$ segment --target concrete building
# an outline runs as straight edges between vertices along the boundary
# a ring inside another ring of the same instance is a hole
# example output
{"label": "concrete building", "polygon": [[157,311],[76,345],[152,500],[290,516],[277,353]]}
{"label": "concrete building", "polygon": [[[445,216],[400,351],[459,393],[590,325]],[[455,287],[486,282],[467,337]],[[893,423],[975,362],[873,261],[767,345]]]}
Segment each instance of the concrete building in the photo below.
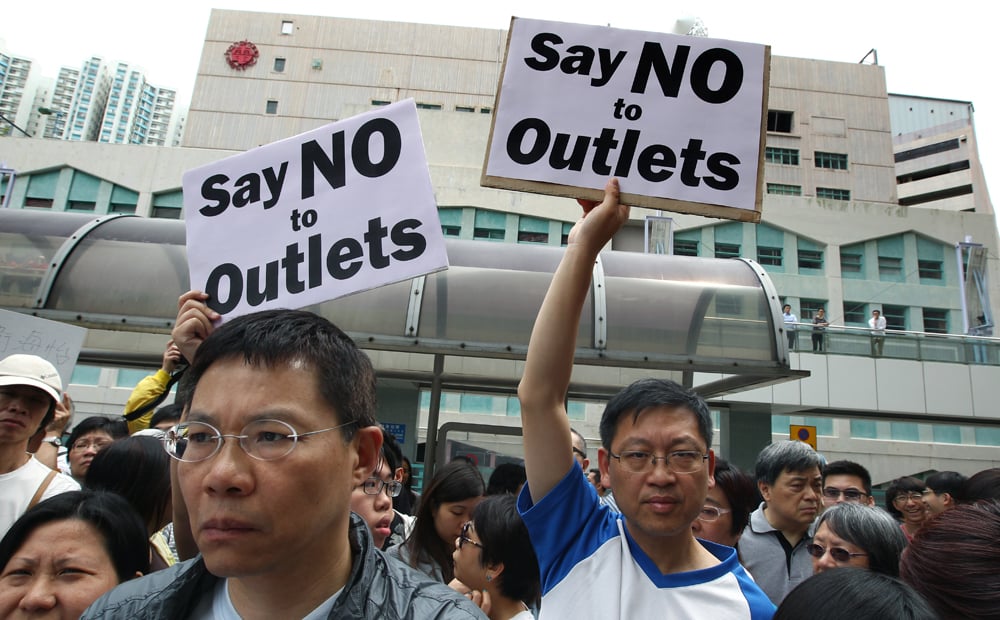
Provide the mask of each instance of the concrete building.
{"label": "concrete building", "polygon": [[[991,406],[1000,396],[1000,357],[994,343],[946,335],[964,333],[970,310],[965,305],[957,244],[972,241],[986,249],[983,287],[987,300],[999,295],[997,225],[976,156],[971,104],[922,99],[935,110],[955,111],[957,125],[928,123],[930,113],[902,114],[914,98],[887,94],[882,66],[772,57],[762,223],[755,225],[684,215],[672,216],[674,254],[712,258],[749,257],[763,266],[779,294],[806,323],[823,307],[832,326],[822,337],[823,351],[812,351],[811,329],[803,325],[788,359],[791,368],[812,371],[808,379],[713,398],[722,453],[745,465],[765,441],[787,435],[790,423],[817,426],[820,450],[830,458],[852,458],[870,464],[877,482],[934,468],[969,472],[1000,465],[1000,416]],[[443,230],[449,237],[490,242],[562,245],[578,210],[570,200],[482,188],[478,185],[506,39],[505,31],[294,15],[212,10],[181,150],[145,149],[116,145],[33,145],[11,138],[0,141],[0,158],[19,171],[11,197],[13,206],[162,217],[181,216],[180,176],[185,169],[302,132],[377,106],[413,97],[417,105]],[[446,391],[440,421],[518,427],[518,406],[512,391],[519,368],[514,364],[484,364],[480,373],[493,379],[480,390]],[[392,397],[402,413],[394,422],[409,425],[408,447],[425,435],[429,405],[427,385],[399,382]],[[80,368],[80,390],[95,390],[95,402],[122,402],[135,378],[128,370]],[[657,213],[637,207],[630,224],[612,243],[615,250],[643,252],[646,218]],[[873,308],[882,310],[894,330],[880,359],[871,356],[866,322]],[[569,407],[574,426],[595,439],[601,402],[576,398]],[[380,371],[392,374],[400,360],[387,352],[373,354]],[[485,439],[470,432],[453,436],[454,446],[482,445]],[[517,441],[490,443],[497,451],[517,455]],[[959,147],[935,151],[935,144],[955,138]],[[590,367],[580,374],[600,383],[599,371]],[[235,61],[226,53],[245,43],[250,43]],[[638,370],[614,375],[622,381],[643,374]],[[945,182],[951,187],[972,186],[972,192],[942,189]]]}

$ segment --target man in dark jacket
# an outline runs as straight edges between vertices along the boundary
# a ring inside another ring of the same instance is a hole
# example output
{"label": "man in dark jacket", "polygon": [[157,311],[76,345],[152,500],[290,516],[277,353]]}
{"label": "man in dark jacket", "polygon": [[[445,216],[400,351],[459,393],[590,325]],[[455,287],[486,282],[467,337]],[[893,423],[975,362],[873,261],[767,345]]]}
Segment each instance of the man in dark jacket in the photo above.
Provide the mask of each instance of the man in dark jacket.
{"label": "man in dark jacket", "polygon": [[163,443],[176,462],[176,483],[199,556],[172,569],[126,583],[93,603],[84,618],[238,617],[249,618],[475,618],[483,616],[473,604],[444,585],[436,586],[403,565],[394,564],[373,547],[365,525],[349,512],[350,493],[375,471],[383,436],[375,418],[375,375],[369,359],[344,333],[327,320],[309,312],[285,310],[265,311],[233,319],[216,330],[211,323],[219,317],[205,305],[205,296],[194,292],[183,295],[173,338],[191,364],[180,384],[178,400],[186,404],[182,423],[170,432]]}

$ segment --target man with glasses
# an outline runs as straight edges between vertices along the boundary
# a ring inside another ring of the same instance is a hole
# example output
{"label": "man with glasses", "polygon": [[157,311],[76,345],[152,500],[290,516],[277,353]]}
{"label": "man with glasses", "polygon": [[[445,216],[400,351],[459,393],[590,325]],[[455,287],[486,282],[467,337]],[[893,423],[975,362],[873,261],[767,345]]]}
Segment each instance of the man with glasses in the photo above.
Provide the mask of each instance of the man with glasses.
{"label": "man with glasses", "polygon": [[[696,540],[690,527],[702,510],[709,487],[713,485],[712,423],[705,401],[672,381],[648,379],[634,383],[609,400],[601,419],[598,461],[602,479],[614,492],[621,514],[608,510],[574,464],[565,399],[571,377],[578,326],[599,252],[628,219],[629,208],[619,204],[618,181],[610,180],[602,203],[585,203],[585,216],[570,233],[569,242],[534,324],[519,392],[528,483],[518,497],[518,508],[529,531],[538,558],[542,583],[542,601],[539,618],[653,618],[667,614],[673,618],[771,618],[775,608],[742,568],[732,548]],[[614,588],[593,586],[614,583]]]}
{"label": "man with glasses", "polygon": [[813,523],[822,510],[822,477],[820,471],[821,457],[805,442],[784,440],[767,445],[759,454],[755,466],[756,479],[763,501],[751,515],[750,522],[739,541],[738,546],[744,565],[758,584],[776,605],[797,585],[813,574],[812,562],[807,549],[812,540]]}
{"label": "man with glasses", "polygon": [[826,506],[832,506],[843,502],[864,504],[874,507],[875,501],[871,491],[871,476],[867,469],[858,463],[846,460],[830,462],[823,469],[823,501]]}
{"label": "man with glasses", "polygon": [[923,499],[928,516],[933,516],[953,508],[958,504],[956,498],[960,496],[962,488],[968,478],[964,475],[954,471],[941,471],[927,477],[925,481],[927,487],[923,495]]}
{"label": "man with glasses", "polygon": [[344,333],[327,320],[309,312],[286,310],[265,311],[235,318],[213,332],[210,321],[219,317],[204,305],[205,295],[193,292],[182,296],[173,339],[192,363],[180,384],[178,399],[186,405],[182,422],[163,440],[166,451],[177,461],[176,480],[200,556],[120,586],[94,603],[84,618],[396,618],[429,617],[482,618],[480,610],[457,593],[386,557],[374,544],[365,521],[350,512],[350,498],[356,487],[382,492],[384,479],[369,480],[379,462],[382,432],[375,420],[375,375],[369,359]]}

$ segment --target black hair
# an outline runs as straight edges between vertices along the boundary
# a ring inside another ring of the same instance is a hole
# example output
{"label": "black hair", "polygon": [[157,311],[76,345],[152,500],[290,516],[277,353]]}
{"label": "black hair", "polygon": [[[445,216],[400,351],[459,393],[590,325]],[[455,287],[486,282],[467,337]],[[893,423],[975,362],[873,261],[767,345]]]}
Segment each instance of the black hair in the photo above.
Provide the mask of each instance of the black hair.
{"label": "black hair", "polygon": [[824,485],[827,477],[833,475],[846,475],[858,477],[862,481],[863,487],[863,491],[869,496],[871,496],[872,490],[872,482],[870,473],[865,467],[858,463],[846,460],[838,460],[827,464],[822,471]]}
{"label": "black hair", "polygon": [[437,533],[434,516],[437,510],[443,503],[458,502],[483,496],[485,492],[485,485],[477,467],[462,459],[454,459],[436,471],[420,500],[413,529],[405,543],[410,553],[410,565],[415,568],[422,561],[431,560],[440,566],[446,584],[454,578],[452,553],[455,541],[443,541]]}
{"label": "black hair", "polygon": [[696,393],[671,380],[647,378],[636,381],[620,391],[607,403],[601,419],[599,429],[602,445],[607,450],[611,450],[614,437],[621,417],[629,412],[635,421],[641,413],[647,409],[659,407],[684,408],[690,411],[695,416],[700,434],[706,445],[706,450],[711,448],[713,431],[710,413],[704,400]]}
{"label": "black hair", "polygon": [[77,440],[86,435],[93,432],[102,432],[106,433],[114,440],[122,439],[128,436],[128,432],[127,423],[120,417],[114,418],[98,415],[85,418],[76,424],[71,432],[66,444],[71,451]]}
{"label": "black hair", "polygon": [[178,403],[166,405],[156,410],[149,423],[148,428],[155,428],[160,424],[167,421],[179,422],[183,409],[182,405]]}
{"label": "black hair", "polygon": [[961,497],[963,486],[967,480],[966,476],[958,472],[952,471],[941,471],[927,477],[925,481],[926,487],[938,494],[950,494],[956,501]]}
{"label": "black hair", "polygon": [[170,517],[169,510],[171,495],[170,472],[170,459],[158,439],[148,436],[133,436],[113,443],[95,456],[86,475],[87,488],[116,492],[127,500],[144,521],[149,536],[164,526]]}
{"label": "black hair", "polygon": [[526,471],[523,465],[515,463],[500,463],[494,470],[489,479],[486,491],[486,495],[508,494],[516,494],[520,488],[526,481]]}
{"label": "black hair", "polygon": [[500,592],[507,598],[537,606],[540,600],[540,579],[538,563],[527,528],[517,510],[516,499],[513,495],[499,495],[486,498],[474,509],[472,520],[481,545],[480,564],[484,567],[503,563],[504,570],[497,578]]}
{"label": "black hair", "polygon": [[281,309],[262,311],[234,318],[217,329],[203,342],[180,383],[178,398],[189,406],[201,377],[213,365],[221,360],[236,358],[253,367],[272,367],[301,361],[314,373],[318,391],[337,414],[339,423],[347,425],[340,429],[345,441],[352,437],[355,429],[377,425],[376,413],[375,373],[370,360],[345,333],[325,318],[307,311]]}
{"label": "black hair", "polygon": [[959,501],[963,503],[970,503],[982,500],[1000,500],[1000,468],[991,468],[976,473],[967,479],[962,486],[960,493]]}
{"label": "black hair", "polygon": [[940,620],[934,610],[918,592],[898,579],[862,568],[842,567],[821,572],[803,581],[784,598],[778,607],[772,620],[799,620],[806,617],[812,620],[842,620],[846,618],[853,620]]}
{"label": "black hair", "polygon": [[396,471],[402,464],[402,452],[394,436],[382,428],[383,443],[380,452],[382,457],[388,466],[390,472],[390,476],[395,476]]}
{"label": "black hair", "polygon": [[749,523],[750,515],[758,506],[761,501],[760,493],[754,480],[750,475],[724,459],[716,457],[714,478],[716,485],[725,495],[728,500],[732,511],[731,532],[734,536],[740,535]]}
{"label": "black hair", "polygon": [[902,512],[894,507],[894,501],[896,496],[902,493],[921,492],[926,489],[926,484],[918,478],[911,476],[896,478],[886,490],[885,501],[885,506],[889,513],[897,519],[902,520],[903,516]]}
{"label": "black hair", "polygon": [[0,541],[0,572],[4,569],[11,559],[35,530],[47,524],[65,520],[79,520],[88,524],[100,533],[102,543],[115,569],[119,583],[133,578],[139,572],[144,574],[149,572],[149,549],[148,536],[140,518],[126,501],[114,493],[86,490],[62,493],[40,502],[17,519]]}

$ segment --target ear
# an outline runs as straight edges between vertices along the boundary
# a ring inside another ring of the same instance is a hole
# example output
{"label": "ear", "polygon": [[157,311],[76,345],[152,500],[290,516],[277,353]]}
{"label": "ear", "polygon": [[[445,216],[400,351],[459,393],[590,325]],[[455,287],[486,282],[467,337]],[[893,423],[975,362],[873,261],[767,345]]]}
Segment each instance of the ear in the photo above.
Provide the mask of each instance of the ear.
{"label": "ear", "polygon": [[950,493],[941,493],[942,499],[942,503],[948,508],[954,507],[955,503],[953,498]]}
{"label": "ear", "polygon": [[353,486],[359,486],[370,476],[378,464],[383,438],[381,429],[377,426],[370,426],[357,429],[351,442],[356,452],[356,459],[353,470]]}
{"label": "ear", "polygon": [[709,449],[708,454],[708,459],[706,464],[708,469],[708,489],[714,488],[715,484],[714,472],[715,468],[715,457],[714,450]]}
{"label": "ear", "polygon": [[487,566],[487,574],[493,579],[497,579],[503,572],[505,568],[503,562],[498,562],[498,563]]}
{"label": "ear", "polygon": [[586,458],[584,458],[582,462],[582,468],[584,472],[585,473],[589,471],[590,459]]}
{"label": "ear", "polygon": [[611,480],[609,470],[610,457],[608,451],[602,447],[598,449],[598,465],[600,473],[600,479],[601,485],[608,489],[612,488]]}
{"label": "ear", "polygon": [[876,506],[876,502],[874,497],[870,493],[868,496],[867,505],[872,507]]}
{"label": "ear", "polygon": [[769,502],[770,490],[771,486],[763,482],[758,481],[758,488],[762,497],[765,502]]}

